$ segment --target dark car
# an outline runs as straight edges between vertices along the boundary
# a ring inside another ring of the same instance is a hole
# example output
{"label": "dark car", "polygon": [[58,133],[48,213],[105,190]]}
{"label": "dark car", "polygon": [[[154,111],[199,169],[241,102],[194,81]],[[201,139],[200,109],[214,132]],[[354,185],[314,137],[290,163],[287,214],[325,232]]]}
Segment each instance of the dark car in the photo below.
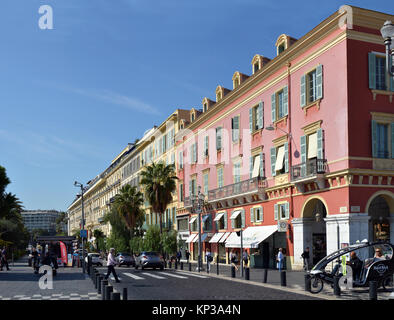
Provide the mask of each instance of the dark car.
{"label": "dark car", "polygon": [[142,268],[140,269],[151,268],[155,269],[160,267],[160,271],[164,269],[164,261],[162,257],[159,253],[155,252],[150,252],[144,251],[139,254],[136,258],[135,265],[136,270],[140,267]]}
{"label": "dark car", "polygon": [[134,257],[131,254],[127,253],[121,252],[116,255],[115,259],[119,265],[119,266],[124,265],[131,266],[135,266],[135,261]]}

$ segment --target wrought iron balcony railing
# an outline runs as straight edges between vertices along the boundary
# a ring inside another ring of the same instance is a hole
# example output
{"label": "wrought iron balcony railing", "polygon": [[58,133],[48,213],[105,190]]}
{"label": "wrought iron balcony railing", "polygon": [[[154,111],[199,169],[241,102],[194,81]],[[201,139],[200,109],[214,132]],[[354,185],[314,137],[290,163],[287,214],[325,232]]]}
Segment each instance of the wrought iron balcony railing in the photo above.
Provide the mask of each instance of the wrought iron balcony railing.
{"label": "wrought iron balcony railing", "polygon": [[301,180],[306,178],[315,176],[318,174],[323,174],[327,172],[327,160],[325,159],[311,159],[306,162],[291,167],[291,180],[294,181]]}

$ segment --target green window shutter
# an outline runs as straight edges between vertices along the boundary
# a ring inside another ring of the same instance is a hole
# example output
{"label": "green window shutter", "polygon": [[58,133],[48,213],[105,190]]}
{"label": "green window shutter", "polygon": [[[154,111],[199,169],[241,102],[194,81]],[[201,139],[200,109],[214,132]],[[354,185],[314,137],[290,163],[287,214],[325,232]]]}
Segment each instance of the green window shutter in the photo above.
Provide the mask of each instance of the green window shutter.
{"label": "green window shutter", "polygon": [[277,148],[273,147],[270,149],[271,155],[271,175],[274,176],[276,175],[275,169],[276,157],[276,149]]}
{"label": "green window shutter", "polygon": [[374,53],[370,52],[369,54],[368,52],[368,56],[369,74],[369,88],[372,89],[376,89],[376,57]]}
{"label": "green window shutter", "polygon": [[394,158],[394,122],[392,123],[391,124],[391,158]]}
{"label": "green window shutter", "polygon": [[257,118],[258,124],[258,128],[261,129],[263,128],[263,121],[264,123],[263,118],[264,118],[263,109],[263,102],[260,102],[258,108],[259,112],[258,113],[258,120]]}
{"label": "green window shutter", "polygon": [[288,148],[288,144],[287,141],[284,145],[284,158],[285,172],[288,173],[289,171],[289,155]]}
{"label": "green window shutter", "polygon": [[250,133],[254,132],[253,131],[253,108],[250,108],[249,111],[249,125]]}
{"label": "green window shutter", "polygon": [[208,135],[204,137],[204,156],[208,156]]}
{"label": "green window shutter", "polygon": [[275,122],[276,120],[276,95],[275,93],[271,95],[271,114],[272,122]]}
{"label": "green window shutter", "polygon": [[377,158],[377,124],[375,120],[373,120],[371,121],[372,137],[372,157]]}
{"label": "green window shutter", "polygon": [[278,204],[275,204],[274,207],[274,219],[277,220],[278,220]]}
{"label": "green window shutter", "polygon": [[253,170],[254,162],[252,154],[250,157],[250,179],[252,178]]}
{"label": "green window shutter", "polygon": [[285,205],[285,209],[286,219],[289,219],[289,202],[286,202]]}
{"label": "green window shutter", "polygon": [[283,90],[283,116],[288,115],[288,86],[286,86]]}
{"label": "green window shutter", "polygon": [[316,86],[317,84],[316,93],[316,98],[318,99],[323,98],[323,68],[321,64],[319,64],[316,69]]}
{"label": "green window shutter", "polygon": [[265,177],[265,166],[264,155],[261,151],[260,156],[260,176],[261,178]]}
{"label": "green window shutter", "polygon": [[250,208],[250,221],[253,222],[255,221],[254,212],[254,208]]}
{"label": "green window shutter", "polygon": [[262,205],[260,208],[261,216],[261,221],[264,221],[264,213]]}
{"label": "green window shutter", "polygon": [[301,77],[301,84],[300,99],[300,103],[301,107],[302,107],[306,106],[306,77],[307,76],[303,75]]}
{"label": "green window shutter", "polygon": [[302,164],[301,171],[301,175],[304,176],[305,176],[306,172],[306,158],[307,156],[306,151],[307,153],[306,144],[306,136],[304,135],[305,136],[301,136],[301,142],[300,146],[301,152],[301,166]]}
{"label": "green window shutter", "polygon": [[189,183],[189,197],[193,196],[192,195],[192,180],[190,180]]}
{"label": "green window shutter", "polygon": [[241,227],[244,228],[245,226],[245,210],[242,210],[241,215]]}
{"label": "green window shutter", "polygon": [[321,128],[317,130],[317,159],[324,159],[324,155],[323,140],[323,131]]}
{"label": "green window shutter", "polygon": [[221,149],[221,127],[217,127],[219,128],[216,128],[216,149],[219,150]]}
{"label": "green window shutter", "polygon": [[228,224],[226,223],[228,223],[227,218],[227,212],[226,212],[223,217],[224,221],[224,229],[227,229]]}

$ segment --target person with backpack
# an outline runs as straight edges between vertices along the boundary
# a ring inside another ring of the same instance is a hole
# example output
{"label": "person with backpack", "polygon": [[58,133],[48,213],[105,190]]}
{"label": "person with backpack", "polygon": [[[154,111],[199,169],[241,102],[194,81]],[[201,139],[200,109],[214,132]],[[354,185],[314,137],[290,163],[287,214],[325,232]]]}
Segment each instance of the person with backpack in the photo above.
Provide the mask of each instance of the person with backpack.
{"label": "person with backpack", "polygon": [[206,254],[207,268],[209,272],[210,270],[210,264],[213,260],[213,258],[209,249],[208,248]]}
{"label": "person with backpack", "polygon": [[248,268],[249,266],[249,256],[247,252],[247,250],[244,250],[243,254],[243,258],[244,268]]}
{"label": "person with backpack", "polygon": [[304,270],[307,271],[309,270],[309,257],[310,259],[309,247],[306,247],[306,248],[302,254],[301,255],[301,256],[303,260]]}
{"label": "person with backpack", "polygon": [[186,248],[186,252],[185,252],[187,263],[189,263],[190,255],[190,253]]}
{"label": "person with backpack", "polygon": [[236,271],[238,271],[237,263],[238,261],[237,256],[234,250],[232,250],[230,254],[230,259],[231,265],[235,267]]}

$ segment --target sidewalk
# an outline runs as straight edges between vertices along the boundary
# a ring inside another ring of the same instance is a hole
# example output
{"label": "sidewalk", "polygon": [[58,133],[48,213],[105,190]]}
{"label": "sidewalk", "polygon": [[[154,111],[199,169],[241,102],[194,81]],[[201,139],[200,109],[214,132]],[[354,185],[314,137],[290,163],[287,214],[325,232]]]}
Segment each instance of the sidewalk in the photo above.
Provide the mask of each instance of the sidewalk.
{"label": "sidewalk", "polygon": [[101,295],[98,295],[91,280],[88,276],[83,274],[81,268],[59,267],[57,275],[53,277],[53,289],[40,289],[39,284],[39,280],[42,275],[37,275],[33,273],[32,267],[28,267],[27,256],[9,265],[11,271],[0,271],[0,300],[101,300]]}
{"label": "sidewalk", "polygon": [[[250,268],[250,280],[245,280],[245,269],[244,272],[244,277],[241,276],[241,267],[236,272],[236,277],[231,279],[231,267],[228,265],[219,264],[219,275],[217,275],[217,264],[211,263],[209,276],[224,278],[231,281],[247,281],[252,284],[256,284],[277,289],[310,295],[331,300],[369,300],[369,291],[368,287],[364,288],[357,288],[353,290],[343,290],[340,297],[335,296],[333,290],[330,285],[324,283],[324,287],[321,293],[317,294],[312,294],[305,291],[305,271],[290,271],[286,270],[286,286],[281,286],[281,280],[279,271],[274,269],[268,269],[267,279],[267,283],[263,283],[264,277],[264,269],[256,268]],[[388,292],[378,288],[378,300],[384,300],[393,299],[394,297],[389,297],[394,292]],[[197,268],[197,263],[191,261],[191,271],[194,273],[198,273]],[[203,271],[199,272],[202,274],[207,274],[207,265],[206,262],[203,266]],[[183,265],[183,271],[189,271],[189,265],[184,262]],[[176,267],[172,264],[172,270]],[[180,265],[178,265],[178,270],[180,270]]]}

